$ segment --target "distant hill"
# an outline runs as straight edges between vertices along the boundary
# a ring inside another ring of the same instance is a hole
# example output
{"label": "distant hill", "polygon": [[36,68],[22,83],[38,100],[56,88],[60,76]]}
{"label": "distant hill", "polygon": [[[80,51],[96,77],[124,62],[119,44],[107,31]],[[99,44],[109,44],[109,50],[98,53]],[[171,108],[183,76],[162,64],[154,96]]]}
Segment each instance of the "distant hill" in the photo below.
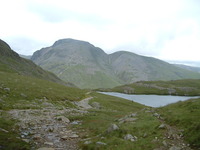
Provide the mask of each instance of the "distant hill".
{"label": "distant hill", "polygon": [[70,86],[74,86],[71,84],[66,83],[52,73],[44,70],[40,67],[35,64],[30,60],[25,59],[20,57],[17,53],[13,51],[7,43],[1,40],[0,41],[0,71],[16,73],[23,75],[34,77],[51,81]]}
{"label": "distant hill", "polygon": [[186,65],[178,64],[173,64],[176,66],[187,70],[196,72],[200,73],[200,67],[194,67]]}
{"label": "distant hill", "polygon": [[141,56],[130,52],[122,51],[116,52],[112,54],[107,54],[101,49],[93,45],[88,42],[71,39],[62,39],[57,41],[51,46],[40,50],[35,52],[30,59],[43,68],[54,73],[59,77],[65,81],[72,82],[77,86],[81,88],[109,88],[142,80],[170,80],[174,79],[195,78],[193,79],[200,78],[199,74],[197,73],[180,68],[163,61],[154,58]]}
{"label": "distant hill", "polygon": [[20,54],[19,56],[26,59],[31,59],[32,56],[30,55],[22,55]]}
{"label": "distant hill", "polygon": [[188,95],[193,96],[199,96],[200,94],[200,79],[183,79],[181,80],[162,81],[140,81],[130,84],[128,84],[112,88],[113,89],[100,89],[97,91],[116,92],[128,94],[147,94],[166,95],[180,95],[184,96]]}

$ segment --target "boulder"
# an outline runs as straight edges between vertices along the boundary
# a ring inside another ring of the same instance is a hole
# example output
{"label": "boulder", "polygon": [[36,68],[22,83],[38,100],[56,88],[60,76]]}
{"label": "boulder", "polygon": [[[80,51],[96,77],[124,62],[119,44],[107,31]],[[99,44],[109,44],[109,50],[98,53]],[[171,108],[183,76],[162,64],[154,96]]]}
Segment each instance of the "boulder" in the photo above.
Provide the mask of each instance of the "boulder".
{"label": "boulder", "polygon": [[62,121],[66,123],[70,123],[70,120],[67,118],[63,116],[59,116],[55,118],[58,119],[56,120]]}
{"label": "boulder", "polygon": [[101,142],[99,142],[99,141],[95,143],[98,145],[103,145],[104,146],[108,144]]}
{"label": "boulder", "polygon": [[113,124],[107,129],[107,133],[109,133],[116,130],[119,130],[119,127],[115,124]]}
{"label": "boulder", "polygon": [[131,142],[137,141],[137,137],[135,136],[130,135],[132,134],[127,134],[124,136],[124,140],[128,140],[133,141]]}
{"label": "boulder", "polygon": [[157,128],[161,129],[165,129],[166,127],[166,125],[164,124],[162,124]]}

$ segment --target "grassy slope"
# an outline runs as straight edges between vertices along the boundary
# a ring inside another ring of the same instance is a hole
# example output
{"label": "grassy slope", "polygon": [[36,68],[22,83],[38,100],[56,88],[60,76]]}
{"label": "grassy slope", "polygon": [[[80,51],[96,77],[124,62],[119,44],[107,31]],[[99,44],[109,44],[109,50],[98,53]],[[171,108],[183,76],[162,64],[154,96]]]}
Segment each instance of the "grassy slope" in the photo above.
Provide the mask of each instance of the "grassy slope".
{"label": "grassy slope", "polygon": [[199,121],[200,113],[200,99],[193,99],[195,100],[190,100],[182,102],[177,102],[179,103],[169,105],[165,107],[157,109],[159,110],[159,111],[170,125],[176,126],[180,129],[184,130],[183,134],[186,141],[187,141],[195,148],[200,148],[200,119]]}
{"label": "grassy slope", "polygon": [[[124,93],[135,94],[151,94],[166,95],[170,94],[175,95],[197,95],[197,96],[200,95],[200,80],[198,79],[184,79],[186,80],[181,80],[163,81],[142,81],[135,83],[127,85],[116,87],[112,89],[111,89],[107,91],[112,91]],[[171,93],[169,92],[172,91]]]}

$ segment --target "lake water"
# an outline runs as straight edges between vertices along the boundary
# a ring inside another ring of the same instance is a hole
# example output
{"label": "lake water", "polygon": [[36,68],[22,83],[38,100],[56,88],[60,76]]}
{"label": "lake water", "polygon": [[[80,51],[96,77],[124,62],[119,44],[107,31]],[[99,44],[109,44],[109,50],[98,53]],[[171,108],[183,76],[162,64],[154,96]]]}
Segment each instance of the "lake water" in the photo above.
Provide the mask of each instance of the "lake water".
{"label": "lake water", "polygon": [[118,97],[130,100],[147,106],[156,107],[161,107],[169,104],[178,102],[179,101],[183,101],[193,98],[199,98],[199,96],[192,97],[184,96],[174,96],[168,95],[170,96],[166,95],[135,95],[125,94],[114,92],[98,92],[104,94]]}

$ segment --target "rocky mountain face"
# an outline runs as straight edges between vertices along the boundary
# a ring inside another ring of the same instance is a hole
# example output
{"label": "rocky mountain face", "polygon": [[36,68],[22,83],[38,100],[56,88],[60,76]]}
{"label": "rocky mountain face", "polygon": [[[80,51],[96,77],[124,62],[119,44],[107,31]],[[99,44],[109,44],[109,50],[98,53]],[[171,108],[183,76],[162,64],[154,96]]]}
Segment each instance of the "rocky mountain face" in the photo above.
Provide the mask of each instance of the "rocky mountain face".
{"label": "rocky mountain face", "polygon": [[12,50],[8,44],[1,40],[0,41],[0,71],[2,71],[16,73],[23,75],[30,76],[34,77],[51,81],[66,85],[71,86],[73,86],[73,84],[64,83],[62,80],[52,73],[44,70],[40,67],[35,64],[30,60],[25,59],[20,57],[17,53]]}
{"label": "rocky mountain face", "polygon": [[116,52],[112,54],[106,54],[102,49],[98,48],[87,42],[71,39],[63,39],[55,42],[52,46],[45,48],[35,52],[30,59],[43,68],[54,73],[59,77],[65,81],[73,83],[77,86],[81,88],[109,88],[120,85],[142,80],[167,80],[189,78],[200,78],[199,74],[197,73],[180,68],[165,62],[154,58],[141,56],[130,52],[122,51]]}

